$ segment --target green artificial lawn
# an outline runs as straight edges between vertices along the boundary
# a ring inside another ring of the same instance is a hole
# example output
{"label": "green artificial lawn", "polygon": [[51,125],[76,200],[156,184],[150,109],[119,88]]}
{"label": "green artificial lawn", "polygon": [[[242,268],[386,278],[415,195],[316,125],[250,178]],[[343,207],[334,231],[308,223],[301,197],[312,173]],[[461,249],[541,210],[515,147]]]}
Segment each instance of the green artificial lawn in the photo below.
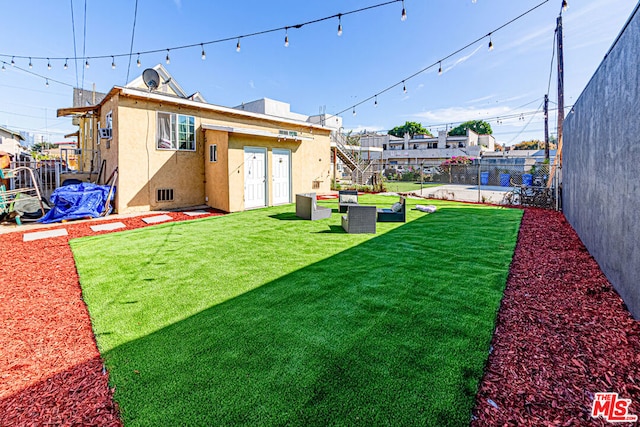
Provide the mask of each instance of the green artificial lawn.
{"label": "green artificial lawn", "polygon": [[[342,231],[336,200],[319,203],[335,208],[331,218],[314,222],[296,219],[294,205],[275,207],[78,239],[71,242],[98,345],[110,374],[110,378],[125,426],[230,425],[289,425],[300,426],[351,425],[468,425],[487,354],[523,211],[449,202],[408,199],[407,223],[379,223],[376,235],[349,235]],[[360,203],[389,207],[397,197],[360,196]],[[416,203],[438,205],[437,213],[427,214],[412,209]]]}
{"label": "green artificial lawn", "polygon": [[[385,181],[385,186],[387,191],[392,192],[408,192],[422,189],[420,183],[399,181]],[[422,188],[424,188],[440,186],[441,184],[426,183],[426,182],[422,184]]]}

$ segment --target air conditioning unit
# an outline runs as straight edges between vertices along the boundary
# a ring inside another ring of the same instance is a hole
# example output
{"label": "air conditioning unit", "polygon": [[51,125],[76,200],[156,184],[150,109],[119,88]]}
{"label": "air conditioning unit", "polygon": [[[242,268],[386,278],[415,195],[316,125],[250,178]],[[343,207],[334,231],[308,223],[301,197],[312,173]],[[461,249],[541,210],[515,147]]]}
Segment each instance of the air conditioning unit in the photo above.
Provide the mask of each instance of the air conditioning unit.
{"label": "air conditioning unit", "polygon": [[100,128],[98,129],[99,137],[102,139],[111,139],[112,137],[112,129],[110,128]]}

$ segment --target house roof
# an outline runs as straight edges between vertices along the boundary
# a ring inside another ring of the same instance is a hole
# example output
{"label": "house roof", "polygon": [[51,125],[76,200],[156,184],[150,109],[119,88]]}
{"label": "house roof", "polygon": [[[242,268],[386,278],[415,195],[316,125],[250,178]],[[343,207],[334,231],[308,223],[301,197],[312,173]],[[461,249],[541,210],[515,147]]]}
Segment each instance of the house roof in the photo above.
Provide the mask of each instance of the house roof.
{"label": "house roof", "polygon": [[24,138],[20,133],[16,132],[4,127],[0,126],[0,131],[3,131],[10,134],[10,135],[15,136],[20,140],[24,140]]}
{"label": "house roof", "polygon": [[114,86],[96,105],[83,107],[62,108],[57,110],[57,116],[79,115],[97,111],[108,100],[117,94],[124,97],[129,97],[195,108],[202,110],[218,112],[232,117],[257,119],[280,124],[303,126],[313,129],[330,132],[330,128],[310,122],[253,112],[207,103],[198,91],[188,97],[184,91],[160,63],[152,68],[157,71],[164,83],[160,85],[159,89],[166,85],[166,91],[160,90],[149,91],[140,76],[125,86]]}

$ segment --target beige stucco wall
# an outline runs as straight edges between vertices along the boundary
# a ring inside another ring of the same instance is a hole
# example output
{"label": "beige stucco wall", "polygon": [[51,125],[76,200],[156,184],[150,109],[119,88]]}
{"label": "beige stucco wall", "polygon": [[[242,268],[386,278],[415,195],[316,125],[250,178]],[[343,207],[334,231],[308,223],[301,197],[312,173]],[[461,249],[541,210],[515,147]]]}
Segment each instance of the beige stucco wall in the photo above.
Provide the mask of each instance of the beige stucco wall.
{"label": "beige stucco wall", "polygon": [[[228,132],[208,130],[205,133],[205,200],[207,205],[226,212],[230,212],[229,199],[229,174],[228,145],[229,141]],[[217,162],[209,162],[209,146],[217,144],[218,158]]]}
{"label": "beige stucco wall", "polygon": [[[110,163],[117,160],[119,170],[116,205],[119,212],[145,211],[180,208],[204,204],[204,189],[203,138],[202,133],[198,131],[200,124],[197,116],[195,121],[196,139],[196,151],[156,150],[157,112],[163,112],[183,114],[192,114],[172,105],[164,105],[153,102],[120,97],[118,108],[113,110],[114,131],[110,149],[102,148],[103,158],[107,158],[107,171],[111,171]],[[174,201],[156,202],[157,189],[174,189]],[[113,98],[101,110],[102,119],[110,109],[109,105]]]}
{"label": "beige stucco wall", "polygon": [[[108,111],[113,111],[113,138],[108,149],[104,139],[100,145],[102,159],[107,159],[107,177],[117,164],[119,168],[116,198],[116,207],[119,213],[139,211],[181,208],[205,204],[229,212],[244,210],[244,146],[267,147],[268,205],[272,205],[271,176],[271,150],[276,147],[291,150],[292,180],[291,197],[293,202],[296,193],[313,191],[321,193],[330,191],[330,130],[314,128],[308,125],[283,122],[276,119],[249,117],[238,114],[215,111],[171,102],[161,103],[157,101],[115,95],[105,101],[100,112],[100,120],[102,124]],[[195,117],[196,151],[156,150],[157,116],[158,111],[163,112],[191,115]],[[203,130],[202,126],[206,124],[259,130],[277,134],[279,130],[295,131],[305,139],[297,140],[238,134],[215,130]],[[156,191],[160,188],[174,188],[174,202],[156,202]],[[218,163],[209,163],[209,144],[218,143]],[[318,188],[313,188],[314,181],[318,182]]]}

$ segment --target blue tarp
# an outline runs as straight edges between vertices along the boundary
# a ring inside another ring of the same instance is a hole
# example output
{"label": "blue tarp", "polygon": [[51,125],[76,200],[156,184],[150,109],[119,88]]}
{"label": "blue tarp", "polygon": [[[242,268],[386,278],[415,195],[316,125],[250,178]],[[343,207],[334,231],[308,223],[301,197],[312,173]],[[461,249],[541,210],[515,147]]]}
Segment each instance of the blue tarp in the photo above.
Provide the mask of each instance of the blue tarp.
{"label": "blue tarp", "polygon": [[[103,214],[109,192],[110,186],[106,186],[89,183],[79,183],[56,188],[50,198],[52,206],[51,210],[42,218],[37,222],[44,223],[53,223],[62,221],[92,217],[99,217],[110,213],[112,209],[109,205],[109,211]],[[111,201],[115,192],[115,186],[111,196]]]}

